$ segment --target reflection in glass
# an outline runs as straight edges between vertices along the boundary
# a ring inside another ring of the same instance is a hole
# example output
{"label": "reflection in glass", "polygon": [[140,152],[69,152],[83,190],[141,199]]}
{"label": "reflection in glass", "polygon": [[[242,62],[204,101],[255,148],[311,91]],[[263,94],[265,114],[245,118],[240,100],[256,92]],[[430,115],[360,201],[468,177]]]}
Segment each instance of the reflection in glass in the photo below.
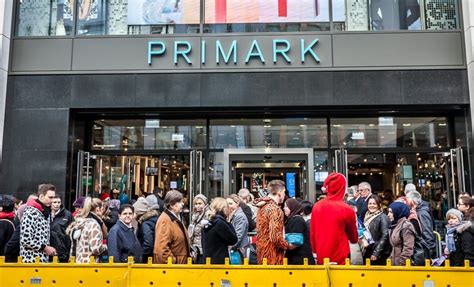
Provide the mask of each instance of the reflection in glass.
{"label": "reflection in glass", "polygon": [[327,147],[327,128],[325,119],[308,119],[260,119],[252,120],[248,119],[234,120],[210,120],[210,148],[214,149],[237,148],[288,147],[292,148],[303,147]]}
{"label": "reflection in glass", "polygon": [[195,120],[191,121],[175,120],[159,120],[159,126],[147,126],[145,119],[138,119],[136,120],[98,120],[94,121],[93,129],[92,148],[96,150],[132,150],[177,149],[204,148],[206,145],[206,132],[205,121]]}
{"label": "reflection in glass", "polygon": [[39,0],[25,0],[21,1],[18,1],[17,11],[18,11],[17,17],[16,36],[65,36],[71,34],[72,26],[73,11],[71,5],[72,1],[66,0],[53,1]]}
{"label": "reflection in glass", "polygon": [[[447,30],[458,29],[459,25],[457,0],[440,1],[436,0],[424,0],[426,1],[413,0],[333,0],[333,13],[334,29],[337,31],[365,31],[369,30],[374,31],[401,30]],[[344,17],[340,17],[341,13]]]}
{"label": "reflection in glass", "polygon": [[448,138],[447,119],[443,117],[435,118],[436,117],[410,118],[365,118],[343,119],[331,119],[331,142],[333,146],[342,147],[395,147],[418,148],[424,148],[433,147],[444,148],[448,146]]}
{"label": "reflection in glass", "polygon": [[208,173],[209,179],[209,185],[208,194],[210,198],[222,195],[224,187],[223,188],[224,165],[224,156],[223,152],[209,152],[209,169]]}

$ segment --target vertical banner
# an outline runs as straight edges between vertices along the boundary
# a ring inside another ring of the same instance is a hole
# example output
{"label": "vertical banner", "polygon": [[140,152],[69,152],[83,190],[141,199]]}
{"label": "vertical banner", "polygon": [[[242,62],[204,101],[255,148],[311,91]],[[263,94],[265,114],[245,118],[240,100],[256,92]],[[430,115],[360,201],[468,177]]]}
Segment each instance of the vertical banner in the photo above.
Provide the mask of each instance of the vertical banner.
{"label": "vertical banner", "polygon": [[295,179],[296,173],[286,173],[286,188],[290,197],[295,197],[296,195],[296,188]]}
{"label": "vertical banner", "polygon": [[287,0],[278,0],[278,17],[287,17]]}
{"label": "vertical banner", "polygon": [[215,15],[216,24],[217,23],[226,23],[227,21],[227,0],[216,0]]}

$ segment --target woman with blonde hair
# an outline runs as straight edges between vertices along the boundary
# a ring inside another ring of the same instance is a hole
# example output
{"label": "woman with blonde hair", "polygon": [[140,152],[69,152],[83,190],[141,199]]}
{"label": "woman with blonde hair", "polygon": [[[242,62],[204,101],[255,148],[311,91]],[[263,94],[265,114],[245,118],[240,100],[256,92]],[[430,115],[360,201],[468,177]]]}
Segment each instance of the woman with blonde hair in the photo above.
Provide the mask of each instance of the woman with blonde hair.
{"label": "woman with blonde hair", "polygon": [[101,218],[102,208],[102,203],[100,199],[96,198],[87,197],[84,202],[84,205],[80,212],[76,217],[74,222],[68,227],[66,233],[70,236],[71,242],[71,256],[75,256],[75,263],[89,263],[91,255],[95,257],[95,262],[99,262],[101,255],[107,251],[107,246],[103,242],[106,237],[107,239],[107,229]]}
{"label": "woman with blonde hair", "polygon": [[227,200],[221,197],[215,197],[210,204],[210,211],[209,213],[210,223],[204,227],[203,238],[202,242],[204,258],[210,258],[212,264],[224,264],[226,257],[229,257],[229,247],[235,245],[238,241],[234,228],[226,219],[229,215],[229,208]]}
{"label": "woman with blonde hair", "polygon": [[208,199],[203,194],[199,194],[194,197],[193,204],[193,210],[191,222],[188,228],[188,233],[190,241],[191,249],[191,254],[194,263],[203,263],[202,240],[202,229],[204,225],[208,223],[208,211],[209,213]]}

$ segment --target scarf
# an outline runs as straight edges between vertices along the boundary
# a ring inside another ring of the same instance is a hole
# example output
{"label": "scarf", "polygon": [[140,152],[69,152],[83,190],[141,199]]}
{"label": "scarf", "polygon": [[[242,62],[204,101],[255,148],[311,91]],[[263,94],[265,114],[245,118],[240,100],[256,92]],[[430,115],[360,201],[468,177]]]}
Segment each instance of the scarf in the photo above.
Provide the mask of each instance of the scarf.
{"label": "scarf", "polygon": [[455,240],[456,228],[461,224],[458,224],[458,225],[450,227],[447,227],[447,230],[445,238],[447,248],[449,253],[456,251]]}
{"label": "scarf", "polygon": [[367,212],[364,218],[364,226],[368,229],[371,222],[378,216],[382,213],[382,210],[379,209],[374,212],[367,211]]}
{"label": "scarf", "polygon": [[9,219],[13,220],[15,216],[14,212],[8,212],[10,213],[4,212],[0,212],[0,219]]}
{"label": "scarf", "polygon": [[393,202],[389,207],[392,211],[392,212],[394,219],[392,222],[392,226],[390,227],[394,228],[397,224],[401,218],[406,218],[409,216],[410,212],[410,210],[407,205],[401,202]]}

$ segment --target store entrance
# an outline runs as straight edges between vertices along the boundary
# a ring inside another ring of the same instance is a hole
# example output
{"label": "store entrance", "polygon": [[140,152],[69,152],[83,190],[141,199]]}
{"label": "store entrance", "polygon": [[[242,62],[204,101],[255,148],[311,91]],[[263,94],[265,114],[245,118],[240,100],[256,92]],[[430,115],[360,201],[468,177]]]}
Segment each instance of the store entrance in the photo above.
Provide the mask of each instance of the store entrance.
{"label": "store entrance", "polygon": [[348,179],[348,186],[355,185],[365,181],[371,184],[373,192],[381,194],[390,190],[395,197],[403,195],[403,191],[406,184],[411,183],[415,184],[425,200],[433,202],[437,202],[441,201],[443,197],[447,198],[448,205],[452,207],[456,205],[456,198],[459,193],[465,191],[464,169],[462,149],[458,148],[443,152],[416,152],[412,153],[396,152],[391,153],[385,152],[363,152],[351,150],[341,149],[334,151],[334,166],[336,171],[345,174]]}
{"label": "store entrance", "polygon": [[237,193],[240,188],[248,188],[255,197],[265,196],[267,184],[272,180],[278,179],[285,182],[288,196],[314,200],[315,196],[313,159],[313,149],[275,149],[228,149],[224,150],[224,195],[228,195],[233,193]]}
{"label": "store entrance", "polygon": [[80,196],[91,196],[98,197],[105,192],[109,192],[116,187],[121,193],[127,194],[130,198],[137,196],[154,193],[161,189],[166,191],[173,189],[181,191],[186,196],[191,197],[197,192],[202,192],[202,188],[204,180],[202,171],[203,165],[202,151],[192,150],[193,151],[166,155],[104,155],[92,154],[89,152],[79,151],[77,160],[78,164],[77,170],[76,193],[76,198]]}

